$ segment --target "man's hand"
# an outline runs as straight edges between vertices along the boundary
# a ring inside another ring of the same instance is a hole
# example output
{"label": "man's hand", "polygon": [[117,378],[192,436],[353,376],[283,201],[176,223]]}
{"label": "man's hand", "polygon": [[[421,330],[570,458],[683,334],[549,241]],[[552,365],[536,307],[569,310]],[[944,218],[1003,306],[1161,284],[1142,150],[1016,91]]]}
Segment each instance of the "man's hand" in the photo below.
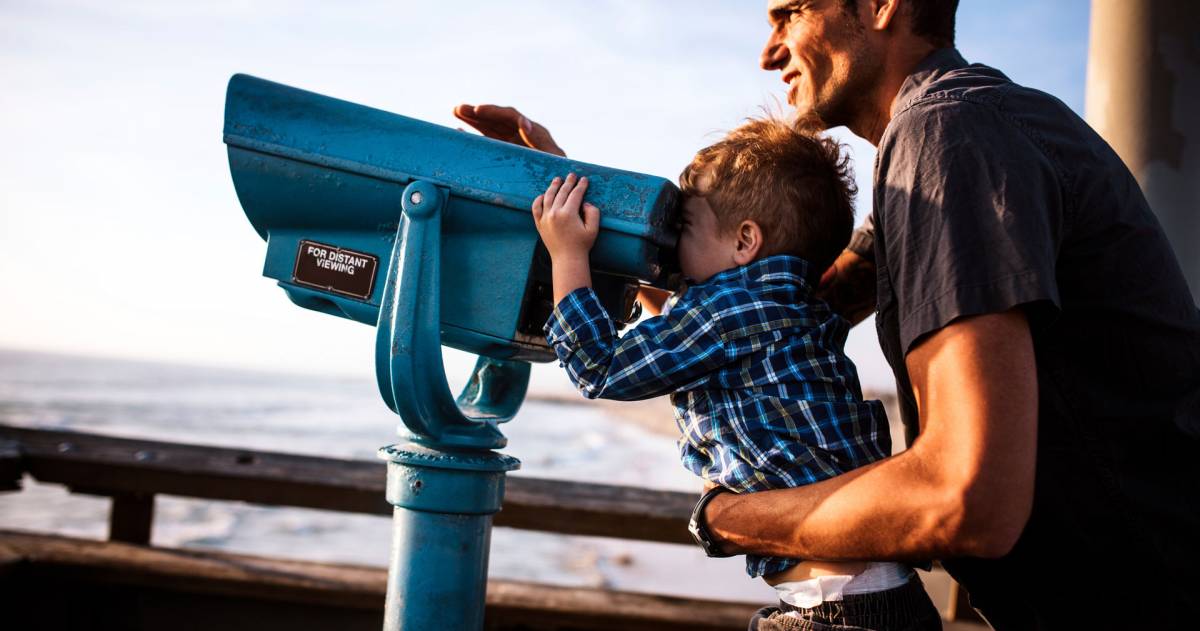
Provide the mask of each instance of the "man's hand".
{"label": "man's hand", "polygon": [[849,250],[844,250],[821,278],[817,291],[817,296],[828,303],[834,311],[849,320],[852,325],[858,324],[874,311],[876,304],[876,268],[874,263]]}
{"label": "man's hand", "polygon": [[532,204],[532,212],[537,230],[548,250],[552,260],[554,299],[556,304],[569,293],[581,287],[591,287],[591,281],[588,254],[598,235],[600,219],[599,209],[593,205],[582,201],[588,185],[588,178],[579,178],[570,173],[565,180],[555,177],[544,194],[537,197]]}
{"label": "man's hand", "polygon": [[544,127],[526,117],[514,108],[487,104],[477,105],[459,104],[454,110],[454,115],[487,137],[527,147],[560,156],[566,155]]}

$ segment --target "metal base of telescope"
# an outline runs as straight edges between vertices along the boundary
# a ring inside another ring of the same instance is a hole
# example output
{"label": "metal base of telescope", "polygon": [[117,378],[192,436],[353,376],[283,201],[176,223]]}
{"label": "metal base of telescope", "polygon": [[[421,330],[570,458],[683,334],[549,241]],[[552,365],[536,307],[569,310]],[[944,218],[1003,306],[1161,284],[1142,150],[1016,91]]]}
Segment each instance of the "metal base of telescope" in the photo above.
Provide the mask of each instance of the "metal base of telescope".
{"label": "metal base of telescope", "polygon": [[[380,394],[408,430],[400,444],[382,451],[390,462],[388,497],[395,506],[395,538],[389,583],[387,628],[472,630],[481,627],[491,518],[499,508],[506,471],[517,468],[517,461],[494,452],[508,443],[499,426],[515,417],[527,390],[531,361],[551,361],[554,351],[534,338],[547,310],[546,273],[528,208],[550,177],[570,172],[592,177],[589,200],[606,209],[602,233],[591,253],[601,300],[611,313],[629,315],[631,282],[667,280],[663,265],[673,259],[678,188],[661,178],[581,163],[238,74],[230,80],[226,100],[224,135],[235,189],[246,214],[268,247],[263,275],[276,280],[298,306],[376,326],[375,365]],[[442,344],[481,355],[469,383],[456,399],[449,391],[442,356]]]}
{"label": "metal base of telescope", "polygon": [[482,629],[492,517],[501,507],[506,472],[519,467],[517,459],[491,451],[447,452],[407,442],[380,449],[380,456],[388,460],[387,499],[395,508],[384,623],[385,631],[465,630]]}
{"label": "metal base of telescope", "polygon": [[492,517],[501,507],[506,472],[520,467],[517,459],[495,452],[508,442],[497,426],[515,416],[524,397],[529,377],[529,364],[480,357],[468,386],[456,401],[450,394],[441,355],[440,318],[441,221],[447,195],[430,182],[415,181],[405,188],[402,200],[403,214],[398,228],[378,324],[376,354],[377,375],[383,400],[400,415],[407,431],[401,431],[405,442],[382,449],[379,455],[388,461],[387,499],[395,508],[384,629],[414,631],[440,630],[473,631],[482,629]]}

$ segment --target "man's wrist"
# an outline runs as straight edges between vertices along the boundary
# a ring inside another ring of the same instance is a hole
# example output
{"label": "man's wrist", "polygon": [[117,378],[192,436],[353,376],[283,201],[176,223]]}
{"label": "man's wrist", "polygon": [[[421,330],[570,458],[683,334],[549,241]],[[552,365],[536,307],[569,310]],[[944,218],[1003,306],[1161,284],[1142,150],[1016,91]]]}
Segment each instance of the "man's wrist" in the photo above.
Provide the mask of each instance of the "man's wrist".
{"label": "man's wrist", "polygon": [[694,540],[705,552],[708,557],[729,557],[735,554],[726,549],[717,539],[707,521],[705,513],[708,506],[721,495],[730,493],[726,488],[719,486],[712,486],[701,497],[694,508],[688,528]]}

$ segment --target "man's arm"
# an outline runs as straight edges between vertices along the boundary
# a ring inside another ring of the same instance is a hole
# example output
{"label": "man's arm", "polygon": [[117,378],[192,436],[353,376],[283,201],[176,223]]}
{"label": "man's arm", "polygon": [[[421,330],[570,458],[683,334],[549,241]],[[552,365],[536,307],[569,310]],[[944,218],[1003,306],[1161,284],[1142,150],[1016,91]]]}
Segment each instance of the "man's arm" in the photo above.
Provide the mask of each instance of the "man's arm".
{"label": "man's arm", "polygon": [[822,276],[817,292],[818,297],[827,302],[834,311],[848,320],[853,327],[867,318],[876,308],[876,267],[873,261],[850,249],[845,249]]}
{"label": "man's arm", "polygon": [[1006,312],[959,319],[919,342],[907,355],[906,362],[918,403],[922,432],[908,451],[834,478],[800,488],[718,497],[706,509],[706,522],[725,550],[825,560],[899,559],[909,560],[966,556],[995,557],[1008,553],[1027,522],[1032,506],[1037,439],[1037,378],[1029,326],[1020,307]]}
{"label": "man's arm", "polygon": [[877,289],[876,268],[874,260],[874,215],[870,214],[853,232],[846,248],[823,274],[817,290],[818,297],[827,302],[835,312],[846,318],[853,327],[868,317],[876,307]]}

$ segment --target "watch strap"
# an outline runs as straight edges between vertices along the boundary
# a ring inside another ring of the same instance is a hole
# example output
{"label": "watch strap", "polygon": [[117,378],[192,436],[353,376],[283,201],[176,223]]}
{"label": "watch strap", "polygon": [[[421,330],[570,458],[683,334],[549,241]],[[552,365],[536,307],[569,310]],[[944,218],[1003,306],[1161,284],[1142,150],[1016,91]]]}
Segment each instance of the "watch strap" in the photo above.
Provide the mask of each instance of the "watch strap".
{"label": "watch strap", "polygon": [[718,485],[707,490],[696,503],[689,521],[688,529],[696,543],[703,549],[708,557],[721,558],[735,556],[721,550],[719,546],[714,540],[704,520],[704,511],[708,503],[719,494],[730,492],[727,488]]}

